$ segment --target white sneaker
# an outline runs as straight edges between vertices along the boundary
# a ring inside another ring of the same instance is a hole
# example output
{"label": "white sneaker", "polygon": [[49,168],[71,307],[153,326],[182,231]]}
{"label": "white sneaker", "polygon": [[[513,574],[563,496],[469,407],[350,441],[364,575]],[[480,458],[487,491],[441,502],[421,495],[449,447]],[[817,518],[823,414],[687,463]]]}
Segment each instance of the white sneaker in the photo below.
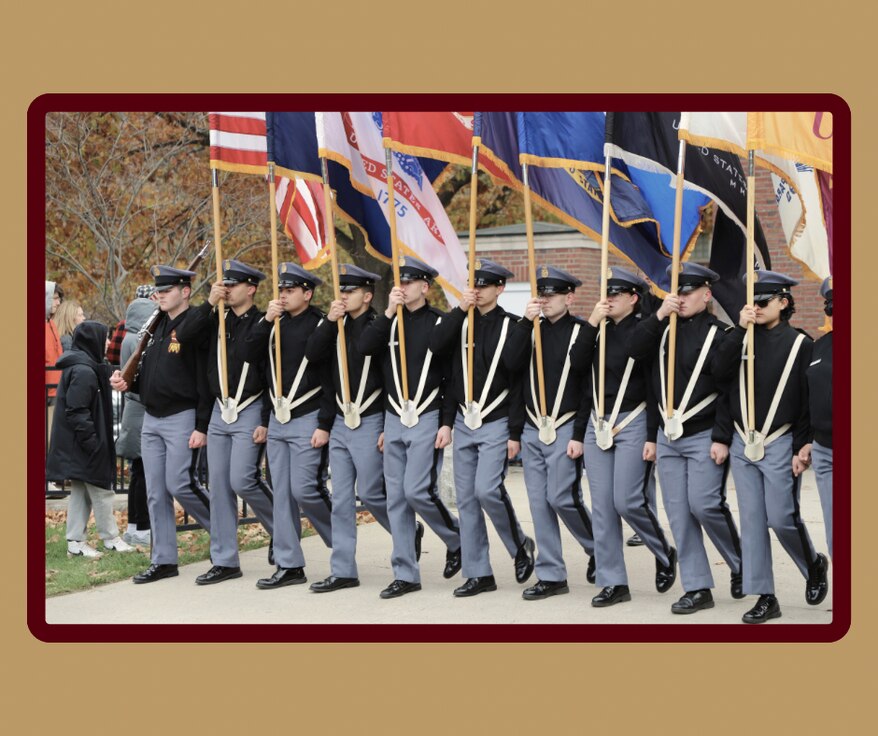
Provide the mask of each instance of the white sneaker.
{"label": "white sneaker", "polygon": [[114,550],[117,552],[132,552],[136,549],[124,541],[121,537],[118,536],[112,539],[104,541],[104,548],[110,550]]}
{"label": "white sneaker", "polygon": [[134,531],[126,532],[122,535],[122,539],[129,544],[135,546],[150,546],[151,542],[151,530],[145,530],[141,531]]}
{"label": "white sneaker", "polygon": [[103,554],[83,541],[68,541],[68,556],[82,556],[90,558],[101,558]]}

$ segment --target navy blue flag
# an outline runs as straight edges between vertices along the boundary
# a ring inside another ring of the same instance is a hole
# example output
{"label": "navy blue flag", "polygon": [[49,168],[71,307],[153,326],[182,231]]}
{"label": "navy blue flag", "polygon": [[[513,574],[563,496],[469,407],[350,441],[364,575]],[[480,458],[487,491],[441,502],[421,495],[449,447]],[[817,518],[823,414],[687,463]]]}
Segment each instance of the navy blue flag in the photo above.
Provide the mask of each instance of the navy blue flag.
{"label": "navy blue flag", "polygon": [[[545,168],[538,166],[528,166],[529,185],[535,200],[563,221],[597,241],[601,241],[602,203],[594,191],[601,192],[599,179],[591,178],[592,192],[588,192],[589,172],[578,172],[563,168]],[[637,223],[626,227],[610,219],[609,242],[613,250],[629,260],[646,274],[659,287],[666,290],[671,284],[665,271],[670,260],[668,251],[662,248],[651,212],[641,201],[636,207],[632,206],[628,214],[640,213]],[[482,152],[510,177],[505,183],[520,191],[523,187],[517,121],[515,113],[479,113],[481,124]],[[611,196],[614,206],[618,206],[615,177]]]}
{"label": "navy blue flag", "polygon": [[278,175],[299,178],[322,180],[321,164],[318,152],[315,118],[314,112],[266,112],[267,147],[268,161],[275,163],[275,170]]}

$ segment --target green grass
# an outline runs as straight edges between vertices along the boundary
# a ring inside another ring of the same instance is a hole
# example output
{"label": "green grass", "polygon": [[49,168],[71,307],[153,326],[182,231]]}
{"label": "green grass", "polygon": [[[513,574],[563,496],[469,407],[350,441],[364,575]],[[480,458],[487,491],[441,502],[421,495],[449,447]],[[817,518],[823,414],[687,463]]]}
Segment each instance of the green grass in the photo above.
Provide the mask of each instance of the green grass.
{"label": "green grass", "polygon": [[[46,518],[46,597],[54,596],[88,589],[96,586],[128,579],[147,568],[150,563],[148,548],[138,547],[136,552],[122,553],[106,550],[96,536],[93,524],[89,527],[88,538],[89,543],[104,554],[101,559],[90,559],[80,556],[68,558],[64,524]],[[209,560],[209,536],[204,530],[178,532],[179,564],[184,565]],[[239,547],[242,552],[268,546],[269,536],[258,523],[239,527],[238,534]],[[314,533],[312,529],[303,528],[303,537]]]}

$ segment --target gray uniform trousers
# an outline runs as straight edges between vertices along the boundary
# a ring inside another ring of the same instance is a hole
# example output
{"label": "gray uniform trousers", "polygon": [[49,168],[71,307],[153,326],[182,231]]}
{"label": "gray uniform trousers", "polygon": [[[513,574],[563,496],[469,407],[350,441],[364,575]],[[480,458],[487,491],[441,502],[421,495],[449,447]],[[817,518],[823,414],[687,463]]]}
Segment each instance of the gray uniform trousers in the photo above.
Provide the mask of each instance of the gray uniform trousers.
{"label": "gray uniform trousers", "polygon": [[327,546],[332,547],[331,522],[331,501],[326,485],[326,474],[328,462],[328,444],[321,448],[313,448],[310,443],[314,432],[318,427],[318,410],[293,419],[285,424],[278,422],[273,413],[270,418],[268,431],[267,452],[273,492],[273,548],[276,565],[282,568],[297,568],[305,565],[301,544],[301,513],[303,512]]}
{"label": "gray uniform trousers", "polygon": [[535,567],[538,580],[553,582],[567,580],[567,573],[563,558],[559,521],[559,517],[588,555],[594,555],[594,540],[591,516],[584,502],[581,485],[582,475],[582,459],[572,460],[566,454],[568,444],[573,434],[573,421],[569,421],[556,430],[556,440],[549,446],[539,440],[538,429],[527,423],[522,434],[522,462],[528,498],[533,520],[538,551]]}
{"label": "gray uniform trousers", "polygon": [[681,581],[684,591],[690,592],[715,587],[710,564],[704,547],[702,529],[707,534],[733,573],[741,573],[741,547],[739,534],[727,503],[725,489],[729,466],[728,462],[718,466],[710,457],[711,433],[710,429],[671,441],[659,430],[657,444],[657,469],[672,533],[678,550]]}
{"label": "gray uniform trousers", "polygon": [[178,564],[178,551],[174,499],[207,531],[211,531],[211,512],[209,498],[196,479],[196,465],[197,451],[190,449],[188,445],[190,436],[195,429],[196,413],[193,408],[166,417],[158,418],[145,411],[141,434],[141,453],[146,484],[147,502],[151,528],[151,563],[156,564]]}
{"label": "gray uniform trousers", "polygon": [[[647,437],[646,414],[643,412],[614,437],[614,445],[608,450],[601,450],[595,443],[595,432],[593,422],[589,421],[584,444],[585,467],[591,494],[597,576],[596,582],[599,587],[627,585],[628,581],[623,552],[622,518],[631,526],[654,556],[665,566],[669,563],[669,546],[658,520],[649,503],[649,486],[655,482],[653,463],[642,460],[644,445]],[[628,413],[621,413],[617,418],[617,424],[624,420]]]}
{"label": "gray uniform trousers", "polygon": [[356,496],[387,532],[391,530],[385,493],[382,455],[376,446],[384,423],[384,416],[382,412],[362,417],[360,426],[354,430],[347,427],[342,416],[336,416],[330,437],[329,450],[329,460],[332,476],[332,551],[330,559],[331,573],[335,577],[352,578],[358,577],[355,555],[357,538],[356,517]]}
{"label": "gray uniform trousers", "polygon": [[743,556],[743,589],[746,594],[775,594],[769,529],[773,529],[778,540],[796,564],[803,576],[807,579],[809,566],[817,557],[809,535],[800,514],[799,500],[800,482],[792,473],[792,434],[788,432],[765,447],[765,457],[755,464],[744,456],[744,442],[736,432],[731,449],[731,465],[737,493],[741,525]]}
{"label": "gray uniform trousers", "polygon": [[483,511],[488,514],[509,554],[514,557],[525,539],[504,484],[507,467],[508,418],[503,418],[487,423],[474,431],[465,425],[462,414],[457,414],[454,427],[453,444],[454,478],[460,521],[463,578],[485,577],[493,574],[490,562],[487,529]]}
{"label": "gray uniform trousers", "polygon": [[393,539],[392,565],[395,579],[416,583],[420,582],[419,566],[415,555],[416,512],[451,551],[457,551],[461,546],[459,523],[439,497],[438,481],[443,461],[443,451],[435,448],[436,435],[439,428],[438,409],[421,415],[418,424],[411,428],[404,426],[396,413],[387,412],[385,416],[383,465],[387,496],[387,508]]}
{"label": "gray uniform trousers", "polygon": [[830,556],[832,556],[832,541],[833,537],[832,530],[833,526],[832,519],[833,506],[832,497],[833,473],[833,448],[826,448],[815,441],[812,445],[812,466],[814,471],[823,514],[828,548]]}
{"label": "gray uniform trousers", "polygon": [[237,496],[241,497],[269,533],[273,536],[272,506],[273,502],[271,490],[260,477],[259,465],[265,446],[253,443],[253,432],[261,423],[262,402],[258,399],[238,413],[238,419],[230,425],[222,420],[219,407],[215,404],[208,430],[208,466],[211,497],[211,562],[216,566],[239,567],[237,528],[239,515]]}
{"label": "gray uniform trousers", "polygon": [[94,510],[96,529],[100,538],[104,541],[108,541],[120,535],[113,511],[113,502],[115,494],[113,490],[103,488],[81,480],[71,480],[71,493],[68,501],[66,529],[66,541],[87,541],[87,526],[89,517]]}

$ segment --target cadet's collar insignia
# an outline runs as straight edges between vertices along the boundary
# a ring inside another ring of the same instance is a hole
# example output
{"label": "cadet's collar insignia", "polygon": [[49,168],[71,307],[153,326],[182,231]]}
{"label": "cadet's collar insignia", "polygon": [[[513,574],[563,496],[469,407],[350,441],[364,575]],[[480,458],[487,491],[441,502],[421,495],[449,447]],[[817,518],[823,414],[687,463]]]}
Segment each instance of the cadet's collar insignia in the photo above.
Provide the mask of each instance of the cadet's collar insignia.
{"label": "cadet's collar insignia", "polygon": [[549,275],[548,268],[544,266],[544,267],[541,268],[540,273],[540,277],[543,278],[548,278]]}
{"label": "cadet's collar insignia", "polygon": [[153,276],[157,276],[161,275],[161,270],[159,266],[153,266],[152,268],[152,272]]}
{"label": "cadet's collar insignia", "polygon": [[229,261],[228,259],[224,261],[223,268],[224,270],[228,270],[230,267],[230,259]]}
{"label": "cadet's collar insignia", "polygon": [[482,269],[482,264],[481,260],[476,260],[474,266],[475,264],[475,269],[479,270]]}
{"label": "cadet's collar insignia", "polygon": [[347,273],[347,269],[345,265],[341,265],[340,269],[340,274],[342,275],[346,275]]}

